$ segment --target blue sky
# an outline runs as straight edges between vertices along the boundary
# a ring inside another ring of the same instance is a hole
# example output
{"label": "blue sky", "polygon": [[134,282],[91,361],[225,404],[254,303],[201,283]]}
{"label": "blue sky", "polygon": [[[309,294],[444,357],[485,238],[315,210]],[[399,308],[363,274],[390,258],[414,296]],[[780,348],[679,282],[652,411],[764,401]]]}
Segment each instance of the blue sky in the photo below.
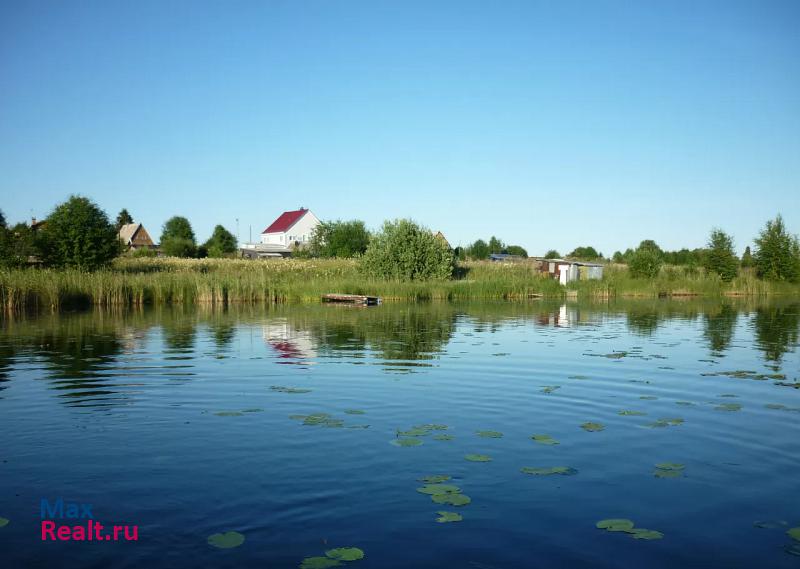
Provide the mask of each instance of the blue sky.
{"label": "blue sky", "polygon": [[795,1],[546,2],[394,1],[121,2],[1,1],[0,6],[0,207],[11,222],[45,215],[72,192],[90,196],[113,217],[124,206],[157,237],[163,222],[175,213],[189,217],[202,241],[219,222],[247,240],[251,225],[254,237],[284,210],[305,206],[324,219],[362,219],[375,228],[386,218],[409,217],[444,233],[454,245],[496,235],[535,254],[589,244],[608,254],[650,237],[666,248],[703,246],[712,225],[730,231],[742,250],[768,219],[781,212],[792,232],[800,231],[800,3]]}

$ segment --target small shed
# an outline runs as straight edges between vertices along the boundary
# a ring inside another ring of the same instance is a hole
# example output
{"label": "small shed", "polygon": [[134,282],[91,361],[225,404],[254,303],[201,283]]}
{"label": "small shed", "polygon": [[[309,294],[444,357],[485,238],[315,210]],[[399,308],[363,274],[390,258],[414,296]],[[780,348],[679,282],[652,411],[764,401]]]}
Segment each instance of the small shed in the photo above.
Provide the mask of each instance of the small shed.
{"label": "small shed", "polygon": [[586,262],[561,259],[546,259],[542,258],[537,260],[540,264],[540,272],[548,274],[560,282],[560,284],[565,285],[570,282],[581,280],[599,280],[603,278],[603,272],[604,266],[601,264]]}

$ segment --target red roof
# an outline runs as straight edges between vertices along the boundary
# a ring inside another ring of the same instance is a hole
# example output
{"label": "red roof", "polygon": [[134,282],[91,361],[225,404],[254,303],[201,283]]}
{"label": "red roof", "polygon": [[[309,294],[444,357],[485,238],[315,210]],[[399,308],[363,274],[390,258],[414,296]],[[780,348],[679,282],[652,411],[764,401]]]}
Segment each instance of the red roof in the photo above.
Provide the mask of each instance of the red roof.
{"label": "red roof", "polygon": [[276,233],[285,232],[295,224],[302,216],[310,210],[302,208],[294,211],[288,211],[283,213],[269,226],[261,233]]}

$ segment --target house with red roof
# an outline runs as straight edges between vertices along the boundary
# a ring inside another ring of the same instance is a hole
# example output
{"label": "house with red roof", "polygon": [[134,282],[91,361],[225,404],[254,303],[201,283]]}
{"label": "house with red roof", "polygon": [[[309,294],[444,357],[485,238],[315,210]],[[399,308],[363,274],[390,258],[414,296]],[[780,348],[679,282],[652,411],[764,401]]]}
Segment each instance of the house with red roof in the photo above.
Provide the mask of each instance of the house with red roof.
{"label": "house with red roof", "polygon": [[284,212],[261,233],[261,245],[277,245],[288,249],[293,246],[307,244],[311,239],[313,232],[322,222],[309,210],[301,207],[297,210]]}

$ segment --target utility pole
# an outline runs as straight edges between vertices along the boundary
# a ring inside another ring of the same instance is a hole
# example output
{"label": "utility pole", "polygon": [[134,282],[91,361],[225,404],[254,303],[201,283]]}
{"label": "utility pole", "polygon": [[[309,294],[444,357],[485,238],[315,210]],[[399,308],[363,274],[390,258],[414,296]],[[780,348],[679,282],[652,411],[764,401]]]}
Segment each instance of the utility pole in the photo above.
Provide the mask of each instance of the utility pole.
{"label": "utility pole", "polygon": [[236,221],[236,228],[237,234],[236,232],[237,246],[238,246],[240,242],[239,229],[239,219],[237,216]]}

